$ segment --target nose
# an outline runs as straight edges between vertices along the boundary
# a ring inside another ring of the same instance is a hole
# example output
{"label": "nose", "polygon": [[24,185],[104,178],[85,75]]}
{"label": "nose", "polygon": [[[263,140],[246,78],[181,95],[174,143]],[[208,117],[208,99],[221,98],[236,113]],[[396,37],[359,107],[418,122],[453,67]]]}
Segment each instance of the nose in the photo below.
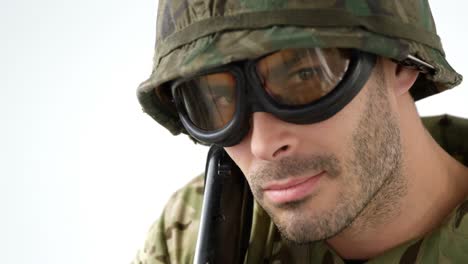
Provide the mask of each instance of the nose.
{"label": "nose", "polygon": [[294,132],[296,125],[282,121],[269,113],[263,112],[255,112],[252,116],[250,146],[252,154],[257,158],[261,160],[272,161],[281,159],[294,153],[298,146],[298,139]]}

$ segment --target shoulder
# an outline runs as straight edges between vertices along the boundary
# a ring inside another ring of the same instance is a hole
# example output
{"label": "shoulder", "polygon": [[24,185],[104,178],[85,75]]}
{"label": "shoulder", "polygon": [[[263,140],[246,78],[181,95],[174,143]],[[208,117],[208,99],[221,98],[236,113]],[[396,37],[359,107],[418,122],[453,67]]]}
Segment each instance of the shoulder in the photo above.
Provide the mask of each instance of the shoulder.
{"label": "shoulder", "polygon": [[439,145],[452,156],[464,164],[468,166],[468,119],[458,117],[445,114],[437,116],[423,117],[422,121],[426,128]]}
{"label": "shoulder", "polygon": [[422,242],[419,257],[417,258],[421,260],[421,263],[427,263],[424,261],[431,261],[438,260],[438,263],[465,263],[468,259],[468,199],[467,199],[459,205],[458,205],[443,226],[426,237]]}
{"label": "shoulder", "polygon": [[138,264],[143,263],[147,264],[172,263],[192,263],[197,237],[203,197],[204,176],[200,175],[175,193],[172,196],[166,205],[161,217],[152,225],[147,235],[144,248],[138,252],[137,256],[132,264]]}
{"label": "shoulder", "polygon": [[453,219],[452,218],[452,223],[454,231],[455,232],[463,236],[467,239],[468,239],[468,197],[463,203],[456,208]]}
{"label": "shoulder", "polygon": [[386,252],[386,253],[372,260],[368,263],[413,263],[417,264],[432,263],[445,263],[450,264],[467,263],[468,257],[468,199],[457,206],[447,218],[441,226],[424,236],[407,242]]}

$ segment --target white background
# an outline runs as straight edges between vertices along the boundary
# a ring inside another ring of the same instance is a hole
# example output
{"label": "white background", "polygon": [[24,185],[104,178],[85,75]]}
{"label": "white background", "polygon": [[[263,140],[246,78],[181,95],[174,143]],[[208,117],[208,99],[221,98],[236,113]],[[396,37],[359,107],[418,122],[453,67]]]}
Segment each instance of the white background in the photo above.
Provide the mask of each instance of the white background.
{"label": "white background", "polygon": [[[140,110],[134,90],[151,72],[155,34],[156,0],[127,1],[121,0],[45,0],[39,1],[25,0],[1,1],[0,8],[0,210],[0,263],[66,263],[70,264],[97,263],[129,263],[144,240],[145,234],[150,225],[158,216],[171,193],[203,170],[207,148],[192,144],[185,136],[173,137]],[[459,72],[468,76],[467,49],[468,43],[466,35],[468,23],[466,2],[451,0],[432,1],[432,7],[449,61]],[[454,90],[419,103],[420,112],[424,115],[447,113],[468,117],[466,83]]]}

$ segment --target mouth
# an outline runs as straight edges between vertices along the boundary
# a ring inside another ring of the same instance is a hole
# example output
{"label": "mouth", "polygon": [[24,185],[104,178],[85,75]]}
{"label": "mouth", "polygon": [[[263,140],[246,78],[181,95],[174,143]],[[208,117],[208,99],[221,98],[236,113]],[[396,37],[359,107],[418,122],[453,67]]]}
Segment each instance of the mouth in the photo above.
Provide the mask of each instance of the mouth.
{"label": "mouth", "polygon": [[265,196],[271,201],[276,204],[280,204],[302,200],[308,196],[314,191],[317,184],[320,179],[325,173],[325,170],[315,175],[304,177],[298,178],[294,178],[290,179],[285,182],[269,184],[266,188],[263,189]]}

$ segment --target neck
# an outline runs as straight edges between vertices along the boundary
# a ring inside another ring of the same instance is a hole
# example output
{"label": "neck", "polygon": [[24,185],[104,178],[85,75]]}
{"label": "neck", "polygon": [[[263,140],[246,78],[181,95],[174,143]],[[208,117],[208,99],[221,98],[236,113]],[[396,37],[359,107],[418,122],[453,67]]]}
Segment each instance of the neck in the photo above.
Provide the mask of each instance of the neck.
{"label": "neck", "polygon": [[[403,171],[401,179],[386,182],[376,195],[350,226],[326,242],[341,256],[348,259],[369,259],[377,256],[392,248],[410,240],[420,237],[441,225],[446,217],[452,212],[455,207],[465,199],[468,193],[468,169],[447,154],[432,138],[424,128],[421,122],[417,120],[401,120],[403,155]],[[395,194],[395,190],[404,190],[404,193]],[[385,207],[385,212],[379,209]],[[414,115],[418,116],[414,108]]]}

